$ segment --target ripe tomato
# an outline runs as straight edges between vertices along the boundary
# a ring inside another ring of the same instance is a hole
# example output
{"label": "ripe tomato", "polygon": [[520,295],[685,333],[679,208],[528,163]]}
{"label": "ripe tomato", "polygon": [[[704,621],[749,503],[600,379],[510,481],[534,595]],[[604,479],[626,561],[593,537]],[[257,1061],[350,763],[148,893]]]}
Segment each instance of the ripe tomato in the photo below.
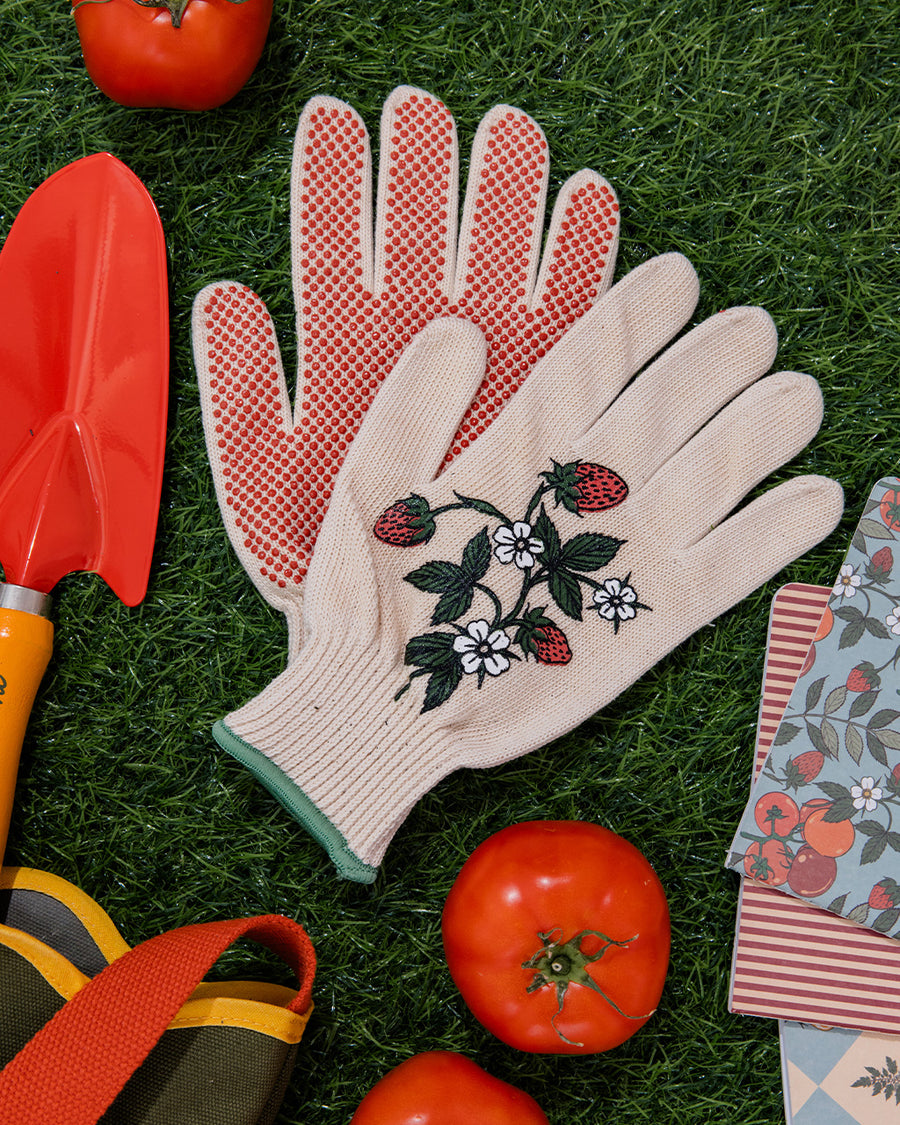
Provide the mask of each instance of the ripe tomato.
{"label": "ripe tomato", "polygon": [[466,1057],[449,1051],[430,1051],[411,1057],[387,1073],[364,1097],[352,1119],[351,1125],[470,1125],[475,1121],[480,1125],[548,1125],[548,1119],[535,1100],[522,1091],[490,1075]]}
{"label": "ripe tomato", "polygon": [[631,843],[599,825],[578,821],[535,821],[512,825],[484,841],[465,862],[446,900],[442,922],[444,946],[450,973],[472,1013],[488,1030],[513,1047],[529,1052],[587,1054],[608,1050],[632,1036],[652,1015],[660,999],[668,965],[670,942],[670,923],[665,893],[649,862]]}
{"label": "ripe tomato", "polygon": [[130,107],[163,107],[187,110],[207,110],[221,105],[234,96],[248,80],[262,54],[271,18],[273,0],[163,0],[149,6],[140,0],[73,0],[73,12],[87,70],[95,84],[112,100]]}

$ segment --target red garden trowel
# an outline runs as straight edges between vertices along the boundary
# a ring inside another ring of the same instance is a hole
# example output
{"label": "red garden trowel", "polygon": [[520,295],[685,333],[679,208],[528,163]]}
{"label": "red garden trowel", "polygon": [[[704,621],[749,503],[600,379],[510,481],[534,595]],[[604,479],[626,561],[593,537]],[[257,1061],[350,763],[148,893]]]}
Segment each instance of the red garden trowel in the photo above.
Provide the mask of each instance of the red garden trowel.
{"label": "red garden trowel", "polygon": [[82,158],[56,172],[33,192],[19,213],[0,253],[0,557],[6,582],[0,585],[0,862],[4,852],[23,736],[33,701],[52,650],[53,628],[48,616],[50,592],[61,577],[78,570],[98,572],[126,605],[135,606],[145,595],[159,508],[168,392],[168,307],[165,244],[157,210],[140,180],[111,154],[102,153]]}

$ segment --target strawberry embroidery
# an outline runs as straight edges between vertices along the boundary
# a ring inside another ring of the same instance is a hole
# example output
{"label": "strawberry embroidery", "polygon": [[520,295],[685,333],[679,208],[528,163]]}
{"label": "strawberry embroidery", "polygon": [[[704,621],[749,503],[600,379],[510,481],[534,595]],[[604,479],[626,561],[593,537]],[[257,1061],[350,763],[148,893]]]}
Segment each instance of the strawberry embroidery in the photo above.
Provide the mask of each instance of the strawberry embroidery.
{"label": "strawberry embroidery", "polygon": [[383,512],[375,524],[374,533],[379,540],[393,546],[407,547],[426,542],[432,537],[436,529],[427,500],[414,494],[406,498],[396,501],[393,505]]}
{"label": "strawberry embroidery", "polygon": [[604,466],[587,462],[576,462],[560,465],[554,462],[552,471],[541,474],[556,493],[556,503],[578,514],[603,511],[619,505],[627,497],[628,489],[624,480],[612,470]]}
{"label": "strawberry embroidery", "polygon": [[[383,543],[406,548],[432,539],[440,516],[450,510],[469,510],[489,518],[496,526],[485,526],[465,544],[460,561],[432,560],[405,575],[404,580],[420,591],[437,597],[430,624],[450,628],[413,636],[406,645],[405,662],[413,670],[395,698],[401,698],[416,677],[427,676],[423,712],[442,705],[468,676],[479,686],[508,672],[515,662],[531,659],[544,666],[567,666],[574,655],[564,628],[547,613],[551,607],[571,620],[581,622],[586,609],[618,632],[622,624],[650,607],[640,602],[630,574],[597,579],[592,574],[612,563],[624,541],[596,532],[582,532],[564,542],[543,501],[547,496],[577,516],[607,510],[621,503],[629,493],[625,481],[609,468],[592,463],[573,461],[539,474],[540,481],[520,517],[512,518],[489,501],[456,493],[454,502],[432,509],[424,498],[414,495],[393,503],[377,519],[373,534]],[[493,562],[522,572],[520,589],[507,606],[485,580]],[[542,605],[531,604],[537,590],[547,593]],[[478,598],[479,612],[471,614]]]}

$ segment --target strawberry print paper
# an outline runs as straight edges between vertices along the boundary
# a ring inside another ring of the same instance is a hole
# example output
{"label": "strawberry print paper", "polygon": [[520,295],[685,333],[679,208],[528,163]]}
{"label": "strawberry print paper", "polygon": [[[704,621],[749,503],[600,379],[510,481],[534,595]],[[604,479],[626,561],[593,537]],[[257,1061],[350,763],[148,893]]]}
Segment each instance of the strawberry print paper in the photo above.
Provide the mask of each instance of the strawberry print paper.
{"label": "strawberry print paper", "polygon": [[897,687],[900,658],[900,571],[894,562],[900,563],[900,479],[888,476],[874,486],[832,589],[817,642],[811,647],[731,847],[727,863],[754,881],[796,896],[886,935],[900,937],[900,694]]}

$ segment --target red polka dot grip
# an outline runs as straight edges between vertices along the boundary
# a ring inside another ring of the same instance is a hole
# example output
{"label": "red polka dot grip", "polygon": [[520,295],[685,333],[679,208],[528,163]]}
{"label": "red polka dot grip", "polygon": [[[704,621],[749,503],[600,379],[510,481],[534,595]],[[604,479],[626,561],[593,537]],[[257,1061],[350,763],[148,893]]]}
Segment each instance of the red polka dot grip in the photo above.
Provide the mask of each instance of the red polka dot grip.
{"label": "red polka dot grip", "polygon": [[239,558],[264,597],[288,615],[292,649],[296,648],[300,588],[339,467],[375,391],[413,336],[436,315],[470,318],[483,329],[489,350],[485,378],[447,454],[452,459],[488,426],[537,361],[611,283],[618,237],[618,205],[611,187],[596,173],[582,170],[563,185],[553,213],[541,262],[548,171],[547,143],[539,127],[523,111],[498,105],[481,122],[474,142],[461,224],[457,233],[459,165],[454,122],[445,105],[424,91],[402,86],[388,97],[382,119],[378,200],[373,224],[371,156],[365,126],[350,106],[326,96],[313,99],[303,110],[295,141],[291,195],[292,260],[299,362],[296,397],[292,411],[274,330],[261,299],[244,286],[225,281],[200,292],[194,309],[194,344],[209,455],[225,525]]}

